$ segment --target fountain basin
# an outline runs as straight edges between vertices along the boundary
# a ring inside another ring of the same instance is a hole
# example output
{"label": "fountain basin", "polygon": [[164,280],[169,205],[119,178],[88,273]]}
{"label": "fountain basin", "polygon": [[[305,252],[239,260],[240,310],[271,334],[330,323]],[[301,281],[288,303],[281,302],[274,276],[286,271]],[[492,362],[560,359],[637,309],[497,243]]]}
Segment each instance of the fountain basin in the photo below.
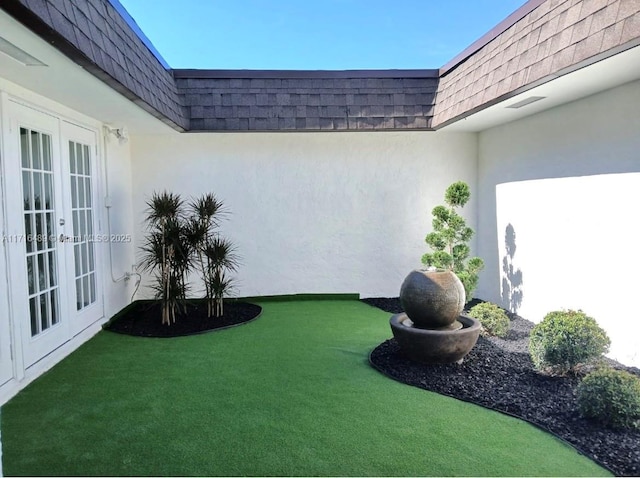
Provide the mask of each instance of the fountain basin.
{"label": "fountain basin", "polygon": [[441,330],[427,329],[415,327],[405,312],[391,316],[390,325],[394,336],[400,347],[402,353],[409,359],[423,363],[445,363],[462,362],[463,357],[467,355],[476,343],[481,329],[481,323],[472,317],[460,315],[457,320],[462,324],[462,328],[455,330]]}

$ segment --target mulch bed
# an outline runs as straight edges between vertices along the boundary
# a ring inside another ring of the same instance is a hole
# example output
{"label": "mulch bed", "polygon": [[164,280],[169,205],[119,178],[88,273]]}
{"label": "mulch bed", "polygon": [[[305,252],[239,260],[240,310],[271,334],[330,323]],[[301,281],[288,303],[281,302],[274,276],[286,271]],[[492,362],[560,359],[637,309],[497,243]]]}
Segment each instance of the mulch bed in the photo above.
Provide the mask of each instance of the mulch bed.
{"label": "mulch bed", "polygon": [[158,301],[141,301],[133,304],[126,309],[117,317],[105,326],[105,329],[113,332],[135,336],[168,338],[198,334],[239,325],[253,320],[261,314],[262,310],[260,306],[244,302],[225,302],[223,315],[219,317],[207,317],[207,304],[203,301],[188,301],[177,316],[174,324],[166,325],[161,324],[161,307]]}
{"label": "mulch bed", "polygon": [[[613,430],[581,417],[577,412],[576,389],[582,377],[552,377],[541,375],[534,370],[528,352],[528,341],[530,332],[534,324],[514,314],[510,314],[511,328],[505,339],[480,337],[477,344],[465,358],[462,364],[424,365],[403,358],[394,339],[387,340],[370,353],[370,363],[382,373],[400,382],[456,398],[523,419],[561,438],[618,476],[640,476],[640,430]],[[402,310],[398,298],[375,298],[362,301],[391,313],[398,313]],[[608,364],[615,368],[624,369],[640,377],[640,369],[623,365],[607,359]],[[471,307],[479,302],[474,300],[467,307]]]}

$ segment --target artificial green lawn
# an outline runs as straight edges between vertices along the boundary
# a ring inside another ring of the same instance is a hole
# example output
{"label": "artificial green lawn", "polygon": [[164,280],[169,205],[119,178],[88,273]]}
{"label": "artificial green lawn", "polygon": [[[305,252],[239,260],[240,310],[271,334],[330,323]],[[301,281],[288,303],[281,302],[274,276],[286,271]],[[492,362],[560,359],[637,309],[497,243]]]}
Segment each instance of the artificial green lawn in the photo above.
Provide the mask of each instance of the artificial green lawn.
{"label": "artificial green lawn", "polygon": [[342,475],[412,475],[511,475],[607,475],[606,471],[557,439],[521,421],[462,402],[395,382],[374,371],[366,360],[371,349],[390,336],[389,314],[355,301],[264,302],[262,317],[249,324],[218,332],[173,339],[147,339],[102,332],[11,400],[2,410],[3,465],[5,475]]}

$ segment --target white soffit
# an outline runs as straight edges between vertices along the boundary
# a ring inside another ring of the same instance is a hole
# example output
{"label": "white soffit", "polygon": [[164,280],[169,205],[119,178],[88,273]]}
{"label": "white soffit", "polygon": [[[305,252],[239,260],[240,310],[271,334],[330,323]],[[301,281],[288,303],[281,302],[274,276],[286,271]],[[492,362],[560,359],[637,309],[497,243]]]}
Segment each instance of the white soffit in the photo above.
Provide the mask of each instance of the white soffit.
{"label": "white soffit", "polygon": [[[478,132],[532,115],[563,104],[567,103],[640,79],[640,45],[565,75],[533,88],[487,108],[449,125],[439,130],[450,132]],[[543,98],[534,102],[529,99],[541,96]],[[513,107],[525,103],[522,107],[518,108]]]}
{"label": "white soffit", "polygon": [[0,53],[6,55],[25,66],[48,66],[31,55],[17,47],[7,40],[0,36]]}
{"label": "white soffit", "polygon": [[0,55],[0,77],[104,123],[125,125],[131,133],[148,134],[163,134],[177,132],[139,107],[111,88],[22,25],[5,12],[0,9],[0,28],[1,36],[16,47],[49,66],[26,66],[4,54]]}

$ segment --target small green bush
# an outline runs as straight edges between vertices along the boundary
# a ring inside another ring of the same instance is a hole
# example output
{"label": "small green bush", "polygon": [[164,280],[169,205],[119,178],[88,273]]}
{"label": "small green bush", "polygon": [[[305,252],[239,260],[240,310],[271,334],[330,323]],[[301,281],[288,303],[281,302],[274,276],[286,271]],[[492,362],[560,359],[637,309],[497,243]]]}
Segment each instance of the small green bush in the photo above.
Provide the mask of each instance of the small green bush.
{"label": "small green bush", "polygon": [[488,302],[483,302],[470,309],[469,314],[470,316],[479,320],[482,326],[482,334],[502,337],[506,336],[510,326],[510,321],[504,310],[496,305]]}
{"label": "small green bush", "polygon": [[625,371],[609,369],[598,369],[587,375],[579,385],[577,391],[578,410],[583,417],[593,419],[613,428],[638,428],[640,421],[640,378]]}
{"label": "small green bush", "polygon": [[554,374],[565,374],[570,371],[574,371],[577,365],[594,361],[609,350],[610,340],[604,330],[600,328],[595,320],[581,311],[568,310],[551,312],[538,324],[533,329],[530,336],[529,350],[531,358],[536,369]]}

